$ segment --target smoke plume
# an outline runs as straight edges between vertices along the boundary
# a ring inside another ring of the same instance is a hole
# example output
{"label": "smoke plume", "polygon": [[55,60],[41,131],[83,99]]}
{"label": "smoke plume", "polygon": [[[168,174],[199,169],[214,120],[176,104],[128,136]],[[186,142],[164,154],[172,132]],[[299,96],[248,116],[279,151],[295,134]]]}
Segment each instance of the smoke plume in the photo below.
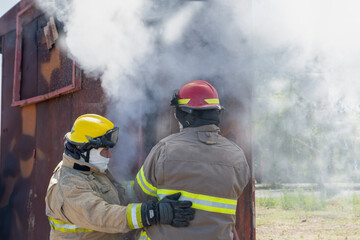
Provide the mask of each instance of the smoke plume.
{"label": "smoke plume", "polygon": [[[80,0],[74,1],[38,0],[39,6],[50,15],[55,15],[65,26],[65,44],[69,52],[87,74],[101,78],[103,88],[110,102],[109,116],[122,130],[122,143],[117,148],[117,155],[124,162],[121,174],[127,174],[130,169],[126,166],[131,162],[138,151],[148,151],[133,148],[138,142],[139,126],[148,127],[155,126],[154,120],[162,119],[157,113],[167,112],[172,91],[188,81],[201,78],[213,82],[221,97],[231,96],[243,104],[253,109],[254,157],[262,179],[268,181],[329,181],[330,176],[338,176],[341,181],[357,166],[356,152],[359,147],[359,76],[360,36],[358,27],[360,20],[358,16],[359,4],[356,0],[335,1],[285,0],[231,0],[185,1],[154,0],[112,1]],[[253,95],[252,103],[241,96],[248,95],[251,90]],[[236,121],[242,121],[241,116]]]}

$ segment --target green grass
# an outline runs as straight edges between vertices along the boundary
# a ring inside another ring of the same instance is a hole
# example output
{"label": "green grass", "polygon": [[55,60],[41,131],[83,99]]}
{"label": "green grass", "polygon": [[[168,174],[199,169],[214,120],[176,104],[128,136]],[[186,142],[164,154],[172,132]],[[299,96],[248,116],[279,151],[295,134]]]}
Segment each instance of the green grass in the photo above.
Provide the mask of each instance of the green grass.
{"label": "green grass", "polygon": [[269,197],[261,197],[256,199],[257,203],[261,206],[271,208],[277,207],[279,204],[279,200],[276,198],[271,196],[271,193]]}
{"label": "green grass", "polygon": [[273,197],[271,193],[266,197],[260,197],[256,198],[257,203],[262,207],[275,208],[280,208],[286,210],[294,209],[301,210],[311,211],[320,210],[324,210],[326,206],[326,202],[324,196],[317,196],[314,191],[306,192],[302,189],[297,189],[296,191],[292,192],[284,188],[281,193],[281,197]]}
{"label": "green grass", "polygon": [[283,189],[280,191],[268,192],[265,194],[260,191],[256,192],[256,235],[258,240],[267,240],[271,239],[282,240],[296,240],[307,239],[311,240],[315,239],[332,240],[344,239],[351,240],[356,240],[360,239],[360,204],[360,194],[355,194],[344,196],[332,196],[324,194],[323,195],[310,190],[306,191],[301,189],[297,189],[293,191]]}

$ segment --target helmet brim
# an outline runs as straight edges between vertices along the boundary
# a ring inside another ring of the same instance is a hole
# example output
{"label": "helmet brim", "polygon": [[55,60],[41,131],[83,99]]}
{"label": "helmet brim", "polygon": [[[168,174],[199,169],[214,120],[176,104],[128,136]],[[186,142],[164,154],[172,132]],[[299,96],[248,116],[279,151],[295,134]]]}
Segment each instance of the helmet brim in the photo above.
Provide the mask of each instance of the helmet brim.
{"label": "helmet brim", "polygon": [[223,106],[218,104],[210,105],[206,104],[208,105],[196,106],[182,105],[178,105],[179,108],[186,108],[196,110],[209,110],[214,109],[223,110],[224,108]]}

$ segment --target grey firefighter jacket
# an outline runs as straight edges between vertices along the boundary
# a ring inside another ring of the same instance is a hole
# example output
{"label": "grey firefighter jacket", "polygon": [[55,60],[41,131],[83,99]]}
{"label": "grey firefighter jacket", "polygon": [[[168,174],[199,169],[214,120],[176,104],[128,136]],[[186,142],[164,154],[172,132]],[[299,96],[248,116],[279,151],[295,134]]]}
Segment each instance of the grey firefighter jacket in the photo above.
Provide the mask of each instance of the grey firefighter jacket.
{"label": "grey firefighter jacket", "polygon": [[189,200],[193,202],[193,206],[196,210],[195,218],[187,228],[175,228],[169,225],[156,225],[145,229],[148,237],[153,240],[180,239],[194,240],[203,239],[209,240],[216,239],[233,240],[232,230],[235,224],[235,216],[237,200],[250,179],[250,171],[242,149],[234,143],[223,137],[219,134],[220,130],[215,124],[192,128],[186,128],[178,133],[168,136],[155,145],[146,159],[136,178],[134,189],[141,202],[154,198],[161,198],[165,195],[177,192],[182,192],[181,200]]}
{"label": "grey firefighter jacket", "polygon": [[[117,239],[121,239],[121,234],[130,231],[127,221],[127,206],[122,206],[124,203],[124,190],[120,184],[116,182],[108,170],[103,174],[96,167],[91,164],[74,159],[64,154],[63,159],[54,171],[49,184],[46,197],[46,214],[49,218],[51,227],[50,240],[75,239],[85,239],[89,240],[96,239],[108,240]],[[80,168],[85,168],[84,171],[74,169],[74,164],[79,164]]]}

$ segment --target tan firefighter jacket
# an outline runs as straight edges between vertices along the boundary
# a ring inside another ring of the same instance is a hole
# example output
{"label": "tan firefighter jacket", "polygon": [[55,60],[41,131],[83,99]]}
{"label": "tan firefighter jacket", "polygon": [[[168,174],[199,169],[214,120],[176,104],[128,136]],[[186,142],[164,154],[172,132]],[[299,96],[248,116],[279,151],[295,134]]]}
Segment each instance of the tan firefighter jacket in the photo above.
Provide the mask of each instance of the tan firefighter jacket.
{"label": "tan firefighter jacket", "polygon": [[[183,129],[180,133],[173,134],[162,140],[151,150],[136,178],[134,189],[141,201],[153,198],[161,198],[166,195],[178,192],[182,193],[180,200],[189,200],[193,202],[192,207],[196,209],[195,218],[187,228],[176,228],[169,225],[156,225],[145,229],[148,238],[155,240],[164,240],[168,239],[175,240],[195,240],[204,239],[209,240],[216,239],[233,240],[232,230],[235,224],[235,217],[237,200],[250,179],[250,171],[243,152],[240,147],[220,135],[218,127],[213,124],[199,127]],[[139,239],[147,239],[144,233]]]}
{"label": "tan firefighter jacket", "polygon": [[139,212],[131,211],[132,208],[139,209],[142,204],[131,204],[127,206],[120,206],[124,204],[124,190],[120,184],[116,182],[108,170],[103,174],[96,167],[91,164],[74,159],[64,154],[63,159],[56,168],[49,184],[46,197],[46,215],[48,216],[51,227],[50,240],[77,239],[88,239],[86,240],[99,239],[104,240],[121,239],[121,233],[127,232],[131,229],[143,227],[141,226],[134,227],[133,223],[129,228],[128,220],[139,216]]}

